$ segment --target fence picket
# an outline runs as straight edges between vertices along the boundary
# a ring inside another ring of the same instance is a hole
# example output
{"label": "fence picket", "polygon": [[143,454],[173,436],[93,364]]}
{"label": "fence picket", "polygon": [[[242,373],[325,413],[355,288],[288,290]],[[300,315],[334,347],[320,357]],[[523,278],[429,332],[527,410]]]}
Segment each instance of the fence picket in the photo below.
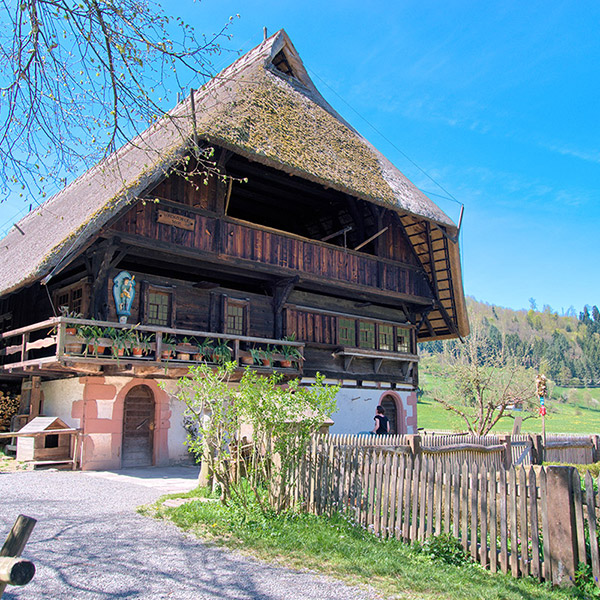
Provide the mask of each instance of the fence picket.
{"label": "fence picket", "polygon": [[542,573],[540,559],[539,534],[538,499],[535,470],[529,467],[529,511],[531,526],[531,537],[532,541],[531,558],[531,575],[541,581]]}
{"label": "fence picket", "polygon": [[469,499],[469,473],[466,461],[462,466],[460,480],[460,507],[461,529],[460,539],[465,553],[468,553],[469,548],[468,529]]}
{"label": "fence picket", "polygon": [[525,469],[521,466],[518,469],[519,497],[519,507],[520,527],[519,538],[521,541],[521,553],[520,570],[523,577],[529,576],[529,561],[528,542],[529,538],[528,529],[527,492],[527,486]]}
{"label": "fence picket", "polygon": [[497,519],[497,479],[495,467],[492,467],[489,473],[488,478],[489,501],[488,502],[489,524],[489,530],[490,546],[489,551],[490,569],[492,573],[496,573],[498,569],[498,542]]}
{"label": "fence picket", "polygon": [[459,538],[460,534],[460,506],[459,502],[460,496],[460,468],[458,464],[454,462],[452,476],[452,498],[453,502],[452,513],[452,528],[454,537]]}
{"label": "fence picket", "polygon": [[508,526],[507,500],[506,479],[506,471],[502,468],[499,472],[499,504],[500,510],[499,514],[500,524],[500,567],[502,572],[506,574],[508,571]]}
{"label": "fence picket", "polygon": [[402,535],[404,541],[410,541],[410,518],[411,498],[411,494],[415,471],[415,465],[416,459],[412,457],[408,457],[405,475],[403,510]]}
{"label": "fence picket", "polygon": [[480,474],[479,488],[480,504],[480,536],[479,559],[480,563],[485,569],[488,565],[488,490],[487,469]]}
{"label": "fence picket", "polygon": [[418,521],[418,506],[420,482],[420,477],[422,466],[422,459],[420,456],[415,460],[414,469],[412,491],[410,506],[410,523],[409,538],[411,542],[417,541]]}
{"label": "fence picket", "polygon": [[595,494],[593,484],[593,479],[589,470],[585,474],[585,489],[587,508],[588,523],[590,542],[590,549],[592,572],[596,582],[600,580],[600,570],[597,533],[595,503]]}
{"label": "fence picket", "polygon": [[583,502],[581,486],[581,479],[578,471],[574,469],[572,473],[572,482],[574,506],[575,517],[578,554],[578,561],[586,565],[588,564],[586,548],[584,525]]}
{"label": "fence picket", "polygon": [[542,512],[542,526],[543,548],[543,578],[547,581],[552,581],[552,563],[549,542],[548,504],[547,499],[547,489],[546,474],[544,470],[542,469],[539,474],[539,482]]}
{"label": "fence picket", "polygon": [[508,473],[509,487],[509,492],[508,497],[510,517],[510,537],[511,543],[510,560],[511,572],[514,577],[518,577],[519,573],[518,531],[517,507],[518,503],[517,488],[517,477],[515,467],[511,467]]}
{"label": "fence picket", "polygon": [[476,561],[478,557],[478,540],[477,540],[479,528],[478,515],[478,507],[479,497],[478,493],[479,483],[479,471],[477,463],[474,463],[472,467],[470,475],[471,487],[471,520],[470,543],[471,557]]}
{"label": "fence picket", "polygon": [[408,456],[404,455],[399,456],[398,467],[397,505],[396,506],[395,538],[402,539],[403,535],[403,520],[405,485],[406,487],[406,470],[408,462]]}
{"label": "fence picket", "polygon": [[427,506],[426,529],[426,537],[430,537],[433,535],[434,527],[434,501],[435,481],[434,460],[427,460]]}

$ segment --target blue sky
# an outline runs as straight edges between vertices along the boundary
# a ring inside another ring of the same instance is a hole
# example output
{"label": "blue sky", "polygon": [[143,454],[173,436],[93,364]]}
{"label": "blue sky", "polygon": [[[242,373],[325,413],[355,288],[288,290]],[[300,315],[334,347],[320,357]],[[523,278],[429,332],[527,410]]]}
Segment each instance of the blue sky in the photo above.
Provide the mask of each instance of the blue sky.
{"label": "blue sky", "polygon": [[[239,14],[230,30],[234,37],[226,46],[245,52],[261,41],[265,25],[270,34],[283,27],[288,32],[315,83],[330,103],[456,221],[461,207],[455,201],[438,197],[448,195],[402,155],[407,155],[465,207],[461,238],[465,292],[480,300],[513,308],[529,308],[529,298],[535,298],[540,308],[546,303],[560,312],[572,305],[579,312],[585,303],[600,304],[600,283],[595,273],[600,256],[596,227],[600,222],[600,126],[599,116],[600,4],[592,2],[503,2],[499,3],[420,1],[369,2],[349,0],[287,2],[264,0],[217,0],[165,2],[161,3],[169,13],[182,16],[200,32],[213,32],[232,15]],[[0,206],[0,224],[12,218],[21,205],[9,203]],[[215,58],[215,70],[226,66],[237,55],[230,53]]]}

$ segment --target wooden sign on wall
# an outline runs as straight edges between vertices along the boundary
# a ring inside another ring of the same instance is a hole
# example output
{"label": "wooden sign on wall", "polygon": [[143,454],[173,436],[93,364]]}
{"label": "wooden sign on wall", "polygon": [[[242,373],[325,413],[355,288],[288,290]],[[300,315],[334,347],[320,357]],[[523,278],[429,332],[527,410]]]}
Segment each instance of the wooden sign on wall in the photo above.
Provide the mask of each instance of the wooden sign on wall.
{"label": "wooden sign on wall", "polygon": [[190,231],[194,231],[195,225],[195,220],[192,218],[177,214],[161,210],[158,210],[157,218],[157,222],[160,223],[170,225],[178,228],[183,229]]}

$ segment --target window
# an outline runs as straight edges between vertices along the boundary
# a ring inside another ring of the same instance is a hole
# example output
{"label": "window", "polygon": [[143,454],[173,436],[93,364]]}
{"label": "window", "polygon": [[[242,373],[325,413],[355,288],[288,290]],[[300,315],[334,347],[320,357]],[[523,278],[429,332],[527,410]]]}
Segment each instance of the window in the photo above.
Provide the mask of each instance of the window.
{"label": "window", "polygon": [[247,335],[248,329],[248,302],[244,300],[238,300],[227,298],[226,300],[225,323],[225,332],[228,333],[238,335]]}
{"label": "window", "polygon": [[359,347],[366,348],[375,349],[375,323],[371,322],[359,321]]}
{"label": "window", "polygon": [[147,302],[146,323],[151,325],[166,326],[171,326],[171,321],[170,316],[171,294],[167,292],[149,290],[147,296]]}
{"label": "window", "polygon": [[403,353],[411,353],[410,333],[410,329],[397,328],[397,351]]}
{"label": "window", "polygon": [[[139,307],[140,321],[145,324],[166,327],[173,327],[175,324],[175,299],[172,287],[153,285],[146,281],[142,281],[140,288],[140,303]],[[132,306],[132,315],[134,309]]]}
{"label": "window", "polygon": [[338,334],[339,344],[345,346],[356,346],[356,327],[355,320],[343,318],[338,318]]}
{"label": "window", "polygon": [[85,314],[87,310],[87,306],[88,294],[86,292],[88,285],[86,281],[80,281],[76,283],[55,292],[53,300],[57,310],[61,307],[67,307],[69,313],[76,313]]}
{"label": "window", "polygon": [[378,348],[382,350],[393,351],[394,349],[394,329],[392,325],[380,324],[378,328]]}

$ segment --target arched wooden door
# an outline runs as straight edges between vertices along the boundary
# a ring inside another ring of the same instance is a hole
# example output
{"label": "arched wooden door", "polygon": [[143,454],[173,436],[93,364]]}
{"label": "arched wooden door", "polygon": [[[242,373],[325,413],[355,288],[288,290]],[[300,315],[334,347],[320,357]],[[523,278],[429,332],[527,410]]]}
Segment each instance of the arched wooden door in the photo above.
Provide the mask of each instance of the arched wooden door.
{"label": "arched wooden door", "polygon": [[398,414],[396,400],[393,396],[389,395],[385,395],[380,403],[385,411],[385,415],[389,421],[389,433],[394,434],[399,433],[398,428]]}
{"label": "arched wooden door", "polygon": [[145,385],[137,385],[128,392],[124,401],[122,452],[122,467],[143,466],[151,466],[153,462],[154,423],[155,407],[154,397],[150,388]]}

